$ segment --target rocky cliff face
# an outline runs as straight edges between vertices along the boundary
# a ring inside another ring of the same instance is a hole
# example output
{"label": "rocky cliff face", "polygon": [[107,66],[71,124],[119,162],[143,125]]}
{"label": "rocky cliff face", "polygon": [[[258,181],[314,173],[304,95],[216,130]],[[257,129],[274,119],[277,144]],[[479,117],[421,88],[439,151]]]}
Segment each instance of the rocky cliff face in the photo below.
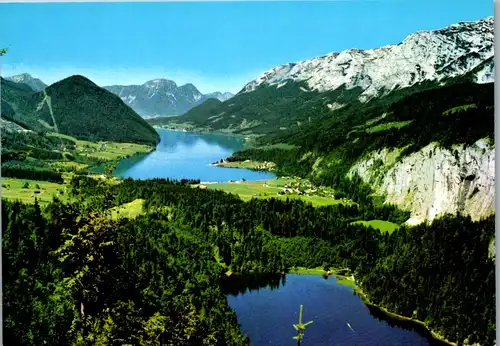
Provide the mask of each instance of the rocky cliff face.
{"label": "rocky cliff face", "polygon": [[484,63],[482,67],[476,74],[476,83],[482,84],[483,83],[493,83],[495,78],[494,60],[490,59]]}
{"label": "rocky cliff face", "polygon": [[309,60],[281,65],[267,71],[244,87],[242,93],[250,92],[262,86],[276,85],[280,86],[290,82],[306,82],[309,88],[320,92],[331,91],[343,86],[349,89],[360,87],[363,91],[359,98],[363,102],[375,97],[382,96],[397,87],[403,88],[425,81],[436,81],[465,74],[493,56],[494,52],[493,18],[489,17],[475,22],[460,22],[438,30],[416,32],[410,35],[401,43],[368,50],[352,49],[341,52],[335,52]]}
{"label": "rocky cliff face", "polygon": [[495,148],[486,140],[479,140],[473,145],[466,147],[462,145],[454,147],[450,150],[441,148],[434,144],[429,145],[417,152],[405,157],[400,157],[400,149],[390,150],[386,149],[373,153],[357,162],[351,169],[349,174],[357,173],[364,181],[369,183],[380,194],[386,196],[386,202],[395,204],[404,209],[411,211],[411,217],[406,223],[417,224],[427,220],[431,220],[442,214],[459,212],[470,216],[474,220],[487,216],[495,212]]}

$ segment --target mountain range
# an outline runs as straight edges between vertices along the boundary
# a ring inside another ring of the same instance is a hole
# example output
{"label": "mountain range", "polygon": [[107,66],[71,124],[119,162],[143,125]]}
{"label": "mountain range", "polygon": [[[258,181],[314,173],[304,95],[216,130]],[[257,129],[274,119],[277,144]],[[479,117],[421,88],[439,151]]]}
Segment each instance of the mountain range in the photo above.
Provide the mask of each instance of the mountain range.
{"label": "mountain range", "polygon": [[[140,115],[144,117],[165,116],[173,116],[180,115],[209,99],[217,99],[221,101],[227,100],[233,96],[230,92],[217,92],[202,94],[194,85],[189,83],[178,87],[175,82],[167,79],[160,78],[149,81],[141,85],[120,85],[104,86],[104,88],[117,95],[128,105]],[[32,77],[29,73],[24,73],[5,78],[10,81],[27,85],[36,92],[43,91],[47,86],[44,82],[37,78]]]}
{"label": "mountain range", "polygon": [[439,80],[463,74],[469,71],[482,62],[492,57],[494,53],[494,26],[493,17],[473,22],[461,22],[438,30],[417,32],[410,35],[401,43],[368,50],[352,49],[341,52],[335,52],[305,61],[282,65],[265,72],[255,80],[248,83],[243,89],[243,93],[253,91],[260,87],[284,85],[289,82],[306,82],[306,90],[331,91],[343,86],[348,90],[359,87],[363,90],[358,98],[364,101],[384,95],[396,88],[404,88],[426,80]]}
{"label": "mountain range", "polygon": [[224,101],[234,96],[230,93],[226,92],[216,92],[208,94],[203,94],[191,83],[179,86],[173,81],[166,79],[155,79],[140,85],[131,85],[125,86],[119,85],[105,86],[106,89],[119,96],[122,100],[139,114],[144,117],[159,116],[175,116],[183,114],[192,108],[202,103],[208,99],[216,99]]}
{"label": "mountain range", "polygon": [[442,86],[466,75],[476,83],[486,83],[494,81],[494,22],[492,16],[475,22],[460,22],[438,30],[415,32],[399,43],[369,50],[349,49],[342,52],[334,52],[308,60],[274,67],[248,83],[235,96],[204,115],[195,109],[176,119],[165,119],[164,123],[190,123],[199,129],[210,130],[223,130],[231,132],[247,134],[251,133],[262,134],[299,127],[314,118],[331,115],[338,109],[357,103],[366,103],[371,100],[405,90],[420,90]]}

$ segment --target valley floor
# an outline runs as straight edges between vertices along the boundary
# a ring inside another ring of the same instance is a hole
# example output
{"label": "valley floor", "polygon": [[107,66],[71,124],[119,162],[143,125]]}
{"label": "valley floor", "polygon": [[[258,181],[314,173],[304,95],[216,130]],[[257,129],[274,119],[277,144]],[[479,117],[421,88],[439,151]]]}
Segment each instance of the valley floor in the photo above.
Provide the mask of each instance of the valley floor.
{"label": "valley floor", "polygon": [[306,180],[299,178],[282,177],[274,180],[254,181],[238,181],[223,183],[203,183],[194,186],[201,188],[218,189],[230,193],[237,194],[242,199],[246,201],[252,198],[279,198],[277,199],[297,198],[310,203],[314,206],[322,206],[340,204],[348,205],[355,203],[347,199],[335,199],[333,189],[322,187],[315,187]]}

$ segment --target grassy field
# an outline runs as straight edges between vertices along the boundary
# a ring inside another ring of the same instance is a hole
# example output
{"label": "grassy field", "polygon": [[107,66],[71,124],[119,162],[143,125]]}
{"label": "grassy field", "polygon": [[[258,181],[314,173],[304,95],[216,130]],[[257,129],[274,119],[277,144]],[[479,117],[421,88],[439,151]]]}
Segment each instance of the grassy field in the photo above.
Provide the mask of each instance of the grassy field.
{"label": "grassy field", "polygon": [[323,268],[319,267],[315,268],[295,267],[291,267],[293,268],[290,268],[288,273],[290,274],[309,275],[322,275],[326,274],[326,273]]}
{"label": "grassy field", "polygon": [[[43,181],[9,178],[2,178],[2,198],[6,198],[12,200],[19,200],[25,203],[34,203],[36,197],[41,205],[49,203],[55,195],[62,200],[66,199],[66,191],[61,194],[58,192],[66,190],[66,185]],[[29,184],[27,188],[24,187],[26,183]]]}
{"label": "grassy field", "polygon": [[111,218],[117,220],[119,217],[132,219],[138,216],[143,213],[143,208],[145,200],[143,199],[138,199],[111,209]]}
{"label": "grassy field", "polygon": [[47,161],[48,164],[51,168],[56,169],[60,168],[66,171],[68,170],[71,171],[75,171],[87,168],[89,166],[86,164],[80,163],[73,161]]}
{"label": "grassy field", "polygon": [[411,119],[410,121],[406,121],[392,122],[384,123],[377,125],[376,125],[365,130],[368,133],[373,133],[377,132],[386,131],[392,128],[395,128],[399,129],[408,125],[413,122],[412,121]]}
{"label": "grassy field", "polygon": [[233,168],[252,169],[259,163],[254,161],[250,162],[236,161],[238,162],[230,162],[218,163],[217,166],[224,167]]}
{"label": "grassy field", "polygon": [[468,104],[466,105],[465,105],[454,107],[448,110],[443,112],[442,115],[445,116],[451,115],[462,111],[466,111],[469,109],[476,109],[478,105],[474,104]]}
{"label": "grassy field", "polygon": [[151,151],[151,147],[144,145],[128,143],[122,143],[106,142],[96,143],[88,142],[84,145],[82,154],[86,155],[100,159],[112,161],[131,156],[141,153],[147,153]]}
{"label": "grassy field", "polygon": [[354,289],[358,289],[358,287],[353,279],[346,277],[340,276],[336,276],[335,278],[337,283],[341,285],[352,287]]}
{"label": "grassy field", "polygon": [[357,221],[352,223],[355,224],[362,224],[365,226],[370,226],[381,231],[382,233],[386,232],[390,234],[400,227],[396,224],[388,221],[378,220],[371,220],[369,221]]}
{"label": "grassy field", "polygon": [[266,150],[275,149],[281,149],[288,150],[296,148],[298,148],[298,146],[293,145],[285,143],[276,143],[278,144],[274,144],[262,146],[257,149],[261,149]]}
{"label": "grassy field", "polygon": [[[326,275],[327,273],[322,267],[312,268],[298,267],[294,267],[289,269],[289,274],[308,275]],[[337,283],[343,285],[351,287],[354,289],[358,288],[353,277],[351,276],[345,276],[336,274],[337,270],[334,268],[332,268],[329,275],[334,275]]]}
{"label": "grassy field", "polygon": [[108,142],[93,142],[76,139],[70,136],[57,133],[50,133],[47,135],[51,136],[63,138],[73,141],[76,145],[76,150],[79,154],[90,157],[104,160],[111,161],[141,153],[146,153],[152,150],[152,146],[130,143]]}
{"label": "grassy field", "polygon": [[[60,200],[67,201],[69,198],[67,191],[70,182],[73,176],[71,172],[61,173],[65,183],[61,184],[51,182],[25,179],[11,178],[2,178],[2,198],[6,198],[12,200],[19,200],[25,203],[34,203],[35,196],[37,198],[40,204],[47,204],[52,201],[53,196],[57,196]],[[88,175],[96,179],[100,179],[101,175]],[[115,184],[119,182],[116,178],[110,181]],[[28,186],[24,187],[27,182]]]}
{"label": "grassy field", "polygon": [[284,186],[296,180],[293,179],[287,179],[279,178],[281,179],[262,181],[251,181],[243,182],[207,184],[207,188],[212,189],[218,189],[230,193],[236,194],[240,196],[240,198],[246,201],[252,198],[277,198],[281,199],[292,198],[298,198],[310,203],[315,206],[321,206],[332,205],[342,203],[350,203],[347,201],[316,195],[300,195],[296,194],[278,195],[278,192],[283,191]]}

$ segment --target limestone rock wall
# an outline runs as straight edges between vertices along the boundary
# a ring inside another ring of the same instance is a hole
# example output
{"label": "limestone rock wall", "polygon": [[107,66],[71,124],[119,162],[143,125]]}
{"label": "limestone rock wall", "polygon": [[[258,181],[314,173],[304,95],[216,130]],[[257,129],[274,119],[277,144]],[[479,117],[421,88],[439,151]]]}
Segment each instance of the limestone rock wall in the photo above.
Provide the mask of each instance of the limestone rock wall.
{"label": "limestone rock wall", "polygon": [[376,152],[358,161],[350,170],[349,174],[357,173],[364,181],[369,183],[378,193],[386,196],[386,202],[395,204],[404,209],[411,211],[411,219],[406,222],[412,224],[417,224],[426,220],[433,220],[436,216],[446,213],[453,213],[460,212],[476,220],[489,215],[495,212],[495,150],[487,140],[480,140],[470,146],[456,146],[450,150],[441,148],[434,144],[430,144],[419,151],[403,158],[399,159],[400,149],[390,150],[386,149]]}

